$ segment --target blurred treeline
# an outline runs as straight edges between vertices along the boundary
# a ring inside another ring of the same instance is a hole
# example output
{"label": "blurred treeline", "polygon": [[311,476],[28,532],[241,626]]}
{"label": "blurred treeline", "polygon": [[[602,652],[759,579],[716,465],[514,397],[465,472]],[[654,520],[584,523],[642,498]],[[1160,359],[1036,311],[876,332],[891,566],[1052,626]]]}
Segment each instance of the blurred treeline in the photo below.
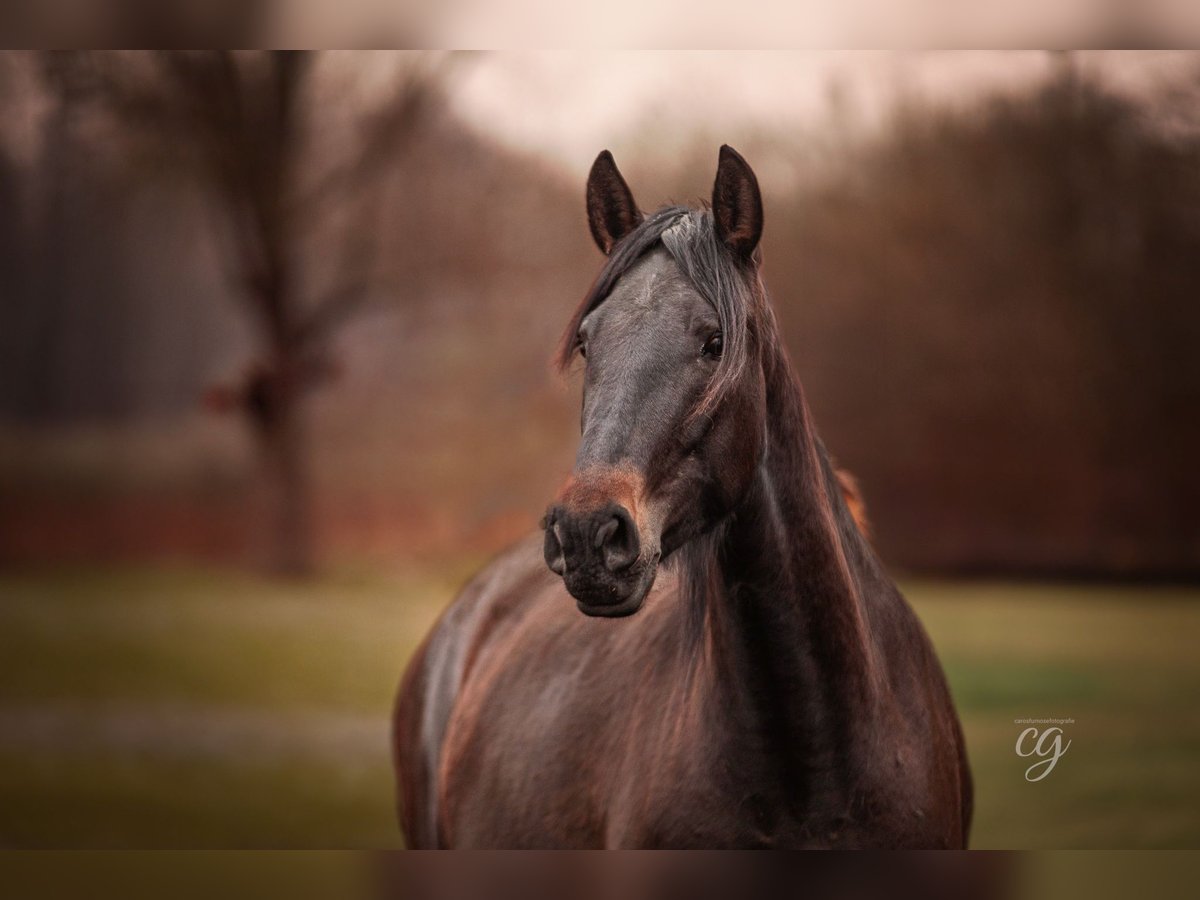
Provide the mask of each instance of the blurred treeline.
{"label": "blurred treeline", "polygon": [[[452,101],[461,60],[359,57],[307,60],[291,94],[278,81],[293,63],[274,58],[184,62],[236,68],[209,112],[225,130],[201,137],[174,121],[194,82],[152,81],[160,107],[114,105],[114,86],[72,58],[14,55],[1,64],[0,192],[0,560],[195,556],[305,568],[313,557],[381,560],[488,551],[529,528],[572,462],[578,397],[549,370],[551,345],[600,264],[582,216],[583,174],[501,144],[459,119]],[[1200,574],[1200,358],[1200,114],[1200,76],[1135,102],[1066,64],[1037,86],[955,108],[903,105],[878,132],[781,133],[766,126],[733,142],[760,169],[767,203],[766,278],[827,446],[861,480],[882,554],[897,569],[1192,578]],[[650,129],[612,147],[643,206],[706,194],[722,135],[674,136],[683,153],[661,153]],[[291,117],[233,193],[203,165],[204,153],[233,166],[281,115]],[[288,313],[275,322],[256,255],[273,242]],[[262,397],[287,405],[289,455],[272,454]],[[296,343],[301,324],[328,302],[341,314],[320,317],[319,340]],[[278,203],[278,232],[238,218]],[[144,77],[146,59],[120,58],[114,71]]]}
{"label": "blurred treeline", "polygon": [[1200,124],[1195,93],[1161,96],[1154,107],[1139,107],[1090,83],[1069,67],[1028,95],[992,100],[967,113],[902,112],[888,138],[852,153],[828,183],[792,199],[785,229],[771,246],[771,275],[800,365],[830,446],[863,480],[883,544],[893,557],[912,566],[1181,575],[1200,574],[1200,475],[1200,308]]}

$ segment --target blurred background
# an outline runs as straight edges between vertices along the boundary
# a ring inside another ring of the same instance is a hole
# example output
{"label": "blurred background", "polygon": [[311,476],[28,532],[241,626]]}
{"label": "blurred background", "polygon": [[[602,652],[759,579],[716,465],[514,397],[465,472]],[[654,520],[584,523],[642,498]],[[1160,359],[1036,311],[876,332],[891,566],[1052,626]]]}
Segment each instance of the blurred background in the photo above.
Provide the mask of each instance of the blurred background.
{"label": "blurred background", "polygon": [[[1200,55],[1192,52],[799,53],[6,52],[0,63],[0,846],[395,846],[386,711],[407,657],[459,585],[488,556],[531,529],[570,467],[578,432],[578,382],[551,372],[551,349],[601,263],[583,218],[583,179],[598,150],[611,149],[644,209],[708,196],[720,143],[732,143],[757,169],[766,202],[765,278],[826,446],[861,482],[877,547],[928,626],[952,680],[978,781],[975,845],[998,847],[1186,846],[1200,841],[1200,662],[1200,473]],[[1071,750],[1044,782],[1024,782],[1015,717],[1073,717]]]}

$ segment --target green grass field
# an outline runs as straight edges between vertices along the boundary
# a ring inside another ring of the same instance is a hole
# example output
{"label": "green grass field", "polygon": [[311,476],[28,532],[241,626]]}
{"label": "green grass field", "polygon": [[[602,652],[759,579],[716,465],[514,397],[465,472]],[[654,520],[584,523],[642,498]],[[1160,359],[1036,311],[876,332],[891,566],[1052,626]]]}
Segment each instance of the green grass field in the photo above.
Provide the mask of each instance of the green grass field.
{"label": "green grass field", "polygon": [[[0,846],[129,847],[397,847],[387,732],[390,703],[404,662],[469,568],[463,565],[403,576],[345,572],[300,586],[235,573],[190,569],[93,570],[0,576]],[[1051,848],[1162,847],[1200,844],[1200,653],[1200,589],[1118,588],[912,582],[904,586],[938,646],[963,716],[978,791],[973,846]],[[1071,748],[1047,780],[1024,782],[1025,762],[1014,755],[1018,717],[1072,717]]]}

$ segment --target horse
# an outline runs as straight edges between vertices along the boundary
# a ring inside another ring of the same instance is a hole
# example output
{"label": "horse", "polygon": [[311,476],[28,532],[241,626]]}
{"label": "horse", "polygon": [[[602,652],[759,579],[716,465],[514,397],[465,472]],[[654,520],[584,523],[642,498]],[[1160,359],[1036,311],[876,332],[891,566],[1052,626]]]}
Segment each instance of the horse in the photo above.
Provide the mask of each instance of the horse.
{"label": "horse", "polygon": [[972,785],[960,723],[933,646],[846,505],[858,495],[840,479],[814,427],[808,404],[784,345],[761,277],[762,199],[756,176],[739,153],[722,145],[710,204],[641,213],[610,152],[600,153],[587,177],[586,202],[590,231],[607,260],[566,329],[556,363],[583,368],[582,432],[574,468],[535,532],[489,564],[448,608],[409,663],[394,708],[393,743],[400,825],[411,848],[963,848],[972,815]]}

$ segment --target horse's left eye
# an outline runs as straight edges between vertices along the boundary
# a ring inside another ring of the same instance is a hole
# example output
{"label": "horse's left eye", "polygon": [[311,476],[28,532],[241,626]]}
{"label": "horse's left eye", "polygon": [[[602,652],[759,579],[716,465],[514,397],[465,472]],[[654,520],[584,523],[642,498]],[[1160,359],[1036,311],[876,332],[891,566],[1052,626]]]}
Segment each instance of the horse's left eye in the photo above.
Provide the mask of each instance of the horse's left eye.
{"label": "horse's left eye", "polygon": [[702,349],[702,355],[709,358],[716,359],[720,359],[723,348],[723,335],[718,331],[707,340]]}

